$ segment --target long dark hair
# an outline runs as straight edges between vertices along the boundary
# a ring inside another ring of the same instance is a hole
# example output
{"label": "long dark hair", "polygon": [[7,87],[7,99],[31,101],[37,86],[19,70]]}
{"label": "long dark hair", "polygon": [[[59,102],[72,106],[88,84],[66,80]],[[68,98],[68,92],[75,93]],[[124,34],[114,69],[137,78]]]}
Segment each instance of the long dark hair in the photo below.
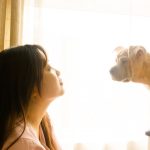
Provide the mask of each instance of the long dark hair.
{"label": "long dark hair", "polygon": [[[10,135],[13,131],[16,126],[16,121],[19,117],[20,120],[18,121],[23,122],[24,126],[23,130],[19,137],[16,138],[13,143],[10,144],[7,149],[8,149],[20,138],[24,131],[26,126],[26,122],[25,118],[26,116],[26,112],[28,108],[30,98],[32,93],[35,86],[37,86],[39,94],[40,94],[41,90],[41,84],[43,76],[43,70],[45,66],[47,63],[47,56],[44,50],[41,46],[37,45],[22,45],[24,46],[11,47],[13,48],[6,49],[0,52],[0,148],[1,150],[5,142]],[[51,129],[51,125],[47,116],[44,116],[41,123],[46,140],[47,145],[50,149],[55,150],[57,149],[55,145],[55,141],[52,137]],[[45,57],[45,58],[41,55],[41,51]]]}

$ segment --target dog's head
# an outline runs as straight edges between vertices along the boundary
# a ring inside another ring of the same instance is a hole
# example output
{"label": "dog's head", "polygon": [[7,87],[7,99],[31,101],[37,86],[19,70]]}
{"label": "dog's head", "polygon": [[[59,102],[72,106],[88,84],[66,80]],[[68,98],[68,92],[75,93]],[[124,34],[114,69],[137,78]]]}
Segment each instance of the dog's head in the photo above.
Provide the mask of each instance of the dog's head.
{"label": "dog's head", "polygon": [[119,47],[118,46],[115,50],[117,55],[116,56],[116,65],[114,66],[110,69],[110,73],[112,77],[112,79],[118,81],[127,82],[132,81],[137,82],[138,79],[141,74],[141,72],[143,68],[143,63],[145,59],[146,53],[146,51],[144,47],[140,46],[130,46],[129,48]]}

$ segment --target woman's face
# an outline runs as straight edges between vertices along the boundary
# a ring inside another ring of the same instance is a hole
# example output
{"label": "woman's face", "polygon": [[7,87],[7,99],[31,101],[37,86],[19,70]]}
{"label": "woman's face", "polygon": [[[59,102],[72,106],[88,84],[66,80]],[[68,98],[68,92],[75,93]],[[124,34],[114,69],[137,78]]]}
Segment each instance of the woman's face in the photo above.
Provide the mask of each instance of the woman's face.
{"label": "woman's face", "polygon": [[60,77],[60,72],[49,65],[47,64],[44,69],[43,76],[42,86],[41,91],[41,95],[42,99],[51,99],[55,98],[64,94],[63,83]]}

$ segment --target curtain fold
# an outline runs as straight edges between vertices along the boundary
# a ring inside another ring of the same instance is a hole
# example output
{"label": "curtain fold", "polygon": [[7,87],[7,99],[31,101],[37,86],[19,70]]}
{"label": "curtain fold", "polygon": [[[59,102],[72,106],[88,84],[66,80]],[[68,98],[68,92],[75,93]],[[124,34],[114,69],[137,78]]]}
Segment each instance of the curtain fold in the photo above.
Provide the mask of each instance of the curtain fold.
{"label": "curtain fold", "polygon": [[23,14],[24,0],[1,0],[0,3],[0,11],[1,9],[0,18],[0,50],[2,50],[8,47],[17,46],[15,45],[20,45],[22,42],[22,28]]}
{"label": "curtain fold", "polygon": [[4,49],[4,39],[5,35],[4,37],[5,33],[5,27],[6,13],[6,0],[1,0],[0,3],[0,11],[1,9],[0,18],[0,50]]}
{"label": "curtain fold", "polygon": [[24,1],[22,0],[11,0],[11,19],[10,34],[10,46],[12,46],[16,45],[21,44],[22,34],[22,26],[23,10],[23,5]]}

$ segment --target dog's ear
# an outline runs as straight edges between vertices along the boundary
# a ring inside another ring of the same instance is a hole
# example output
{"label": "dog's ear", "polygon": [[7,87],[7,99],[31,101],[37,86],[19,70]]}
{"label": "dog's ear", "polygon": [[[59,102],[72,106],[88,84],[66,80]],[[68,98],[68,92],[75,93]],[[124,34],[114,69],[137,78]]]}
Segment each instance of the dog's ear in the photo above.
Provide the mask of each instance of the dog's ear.
{"label": "dog's ear", "polygon": [[142,58],[140,57],[144,56],[145,52],[141,49],[138,49],[136,53],[136,57],[138,58]]}
{"label": "dog's ear", "polygon": [[113,50],[118,54],[125,49],[124,47],[120,46],[117,47]]}
{"label": "dog's ear", "polygon": [[146,50],[143,46],[130,46],[129,49],[130,54],[134,54],[135,55],[137,59],[139,59],[145,56]]}

